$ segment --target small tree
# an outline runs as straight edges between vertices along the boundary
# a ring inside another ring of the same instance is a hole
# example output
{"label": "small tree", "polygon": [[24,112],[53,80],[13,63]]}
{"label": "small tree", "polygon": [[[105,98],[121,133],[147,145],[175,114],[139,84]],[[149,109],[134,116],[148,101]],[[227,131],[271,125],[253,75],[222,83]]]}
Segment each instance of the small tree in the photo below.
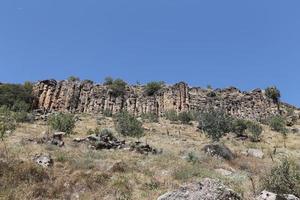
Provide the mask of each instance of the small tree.
{"label": "small tree", "polygon": [[68,81],[73,82],[80,81],[80,78],[75,76],[70,76],[68,79]]}
{"label": "small tree", "polygon": [[204,132],[212,141],[219,141],[221,137],[222,137],[232,129],[232,121],[231,117],[226,114],[225,112],[218,110],[210,109],[209,111],[205,112],[202,113],[200,117],[199,122],[198,128]]}
{"label": "small tree", "polygon": [[147,85],[145,87],[145,94],[148,96],[152,96],[158,92],[158,91],[162,89],[165,83],[162,81],[156,82],[158,81],[154,81],[147,83]]}
{"label": "small tree", "polygon": [[8,156],[8,152],[5,143],[4,138],[7,132],[12,131],[14,131],[16,127],[16,122],[11,112],[6,106],[2,106],[1,108],[0,106],[0,139],[3,144],[4,144],[4,148],[6,153],[7,158]]}
{"label": "small tree", "polygon": [[112,77],[106,77],[103,84],[106,85],[112,85],[114,80]]}
{"label": "small tree", "polygon": [[114,79],[110,77],[106,77],[105,80],[104,85],[109,86],[107,87],[111,90],[111,94],[115,97],[117,97],[125,95],[126,89],[126,87],[127,83],[121,79],[115,79],[114,81]]}
{"label": "small tree", "polygon": [[276,103],[279,103],[281,95],[279,90],[278,90],[276,86],[272,86],[267,88],[266,87],[265,92],[266,96],[271,99]]}
{"label": "small tree", "polygon": [[142,125],[142,122],[138,121],[134,116],[125,111],[118,113],[115,118],[115,126],[117,131],[121,134],[125,136],[135,137],[139,138],[143,136],[144,132]]}
{"label": "small tree", "polygon": [[75,126],[75,122],[74,115],[70,114],[60,113],[52,115],[48,120],[48,123],[53,130],[58,131],[64,132],[68,134],[71,134]]}
{"label": "small tree", "polygon": [[181,112],[180,114],[179,112],[178,119],[182,124],[189,124],[193,119],[193,117],[191,113],[189,112]]}
{"label": "small tree", "polygon": [[295,163],[285,158],[278,164],[270,170],[271,171],[261,178],[261,182],[262,188],[280,195],[285,194],[293,194],[297,196],[300,196],[300,173],[299,166]]}
{"label": "small tree", "polygon": [[237,119],[233,121],[232,127],[232,131],[238,136],[244,136],[245,132],[247,128],[247,121],[242,119]]}
{"label": "small tree", "polygon": [[252,135],[250,135],[250,139],[254,142],[256,142],[260,141],[260,139],[263,129],[261,125],[255,122],[249,121],[247,123],[247,131],[250,131],[248,132]]}

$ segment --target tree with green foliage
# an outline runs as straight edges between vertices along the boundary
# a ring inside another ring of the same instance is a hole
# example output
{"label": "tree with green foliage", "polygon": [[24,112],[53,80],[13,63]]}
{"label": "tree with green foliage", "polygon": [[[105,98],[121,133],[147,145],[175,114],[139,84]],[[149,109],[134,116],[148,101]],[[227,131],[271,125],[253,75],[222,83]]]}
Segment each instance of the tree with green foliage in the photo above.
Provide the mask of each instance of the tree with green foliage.
{"label": "tree with green foliage", "polygon": [[271,117],[269,120],[269,125],[273,131],[276,131],[282,133],[287,133],[286,123],[285,119],[281,116],[279,115],[278,115]]}
{"label": "tree with green foliage", "polygon": [[203,112],[200,117],[199,122],[198,128],[204,132],[212,141],[219,141],[221,137],[222,137],[227,133],[231,131],[232,125],[232,118],[224,112],[220,110],[210,109],[206,112]]}
{"label": "tree with green foliage", "polygon": [[269,173],[262,177],[260,181],[261,181],[262,188],[280,195],[285,194],[293,194],[297,196],[300,196],[300,166],[299,166],[294,162],[286,158],[283,159],[283,160],[271,169]]}
{"label": "tree with green foliage", "polygon": [[272,99],[275,103],[278,103],[280,100],[281,94],[279,90],[278,90],[276,86],[272,86],[265,89],[265,94],[268,98]]}
{"label": "tree with green foliage", "polygon": [[156,94],[156,93],[162,89],[165,83],[162,81],[153,81],[148,83],[147,83],[145,87],[144,91],[147,96],[152,96]]}
{"label": "tree with green foliage", "polygon": [[53,114],[48,120],[48,124],[53,130],[58,131],[65,132],[66,134],[70,134],[72,133],[74,128],[75,128],[75,121],[74,116],[73,114],[65,113],[60,113],[56,114]]}
{"label": "tree with green foliage", "polygon": [[125,111],[118,113],[115,117],[115,126],[117,131],[121,134],[125,136],[127,136],[139,138],[143,136],[144,134],[144,130],[142,126],[142,122],[141,122],[138,120],[131,114],[126,111]]}
{"label": "tree with green foliage", "polygon": [[28,82],[27,81],[24,85],[20,84],[4,84],[0,85],[0,106],[6,106],[10,109],[11,109],[15,111],[26,111],[26,112],[32,109],[32,103],[34,98],[32,92],[32,85]]}
{"label": "tree with green foliage", "polygon": [[16,121],[12,114],[12,112],[5,106],[1,106],[0,109],[0,138],[3,142],[5,134],[10,131],[14,131],[16,127]]}
{"label": "tree with green foliage", "polygon": [[112,77],[106,77],[104,80],[103,86],[104,85],[112,85],[114,80]]}

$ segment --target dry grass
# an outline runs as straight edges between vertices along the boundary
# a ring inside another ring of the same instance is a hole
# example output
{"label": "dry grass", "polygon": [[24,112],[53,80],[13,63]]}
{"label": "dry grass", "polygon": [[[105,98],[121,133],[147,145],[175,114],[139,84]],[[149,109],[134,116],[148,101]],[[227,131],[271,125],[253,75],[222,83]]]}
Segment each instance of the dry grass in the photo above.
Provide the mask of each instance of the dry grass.
{"label": "dry grass", "polygon": [[[201,148],[210,141],[196,130],[196,124],[186,125],[172,124],[166,120],[162,120],[158,123],[145,123],[146,135],[140,140],[158,148],[163,148],[163,153],[159,155],[142,155],[125,150],[106,150],[98,151],[89,149],[86,144],[76,144],[72,142],[73,138],[86,136],[88,130],[96,128],[110,128],[118,137],[122,137],[116,133],[112,119],[101,117],[101,121],[97,120],[100,116],[81,115],[81,121],[77,122],[75,130],[76,133],[65,138],[65,146],[61,148],[49,145],[24,142],[24,139],[38,137],[48,128],[44,122],[37,122],[33,124],[21,124],[16,131],[6,139],[6,144],[9,154],[10,161],[8,164],[0,161],[0,199],[77,199],[125,199],[152,200],[167,191],[172,190],[183,184],[198,181],[205,177],[218,178],[243,195],[245,199],[251,199],[253,192],[258,192],[258,177],[265,173],[265,170],[271,167],[274,159],[278,159],[284,155],[289,155],[299,160],[300,156],[300,145],[299,134],[290,134],[286,141],[287,148],[284,148],[281,135],[264,127],[263,140],[257,144],[249,141],[240,141],[230,136],[223,138],[222,142],[239,155],[234,161],[230,162],[209,157],[202,153]],[[44,169],[37,166],[31,161],[32,156],[42,152],[49,152],[54,160],[54,166],[48,169]],[[248,148],[258,148],[264,150],[265,158],[261,160],[256,158],[246,157],[240,153]],[[220,168],[233,171],[233,175],[229,177],[222,176],[214,170]],[[196,157],[196,162],[189,162],[187,155],[192,152]],[[276,155],[272,154],[276,146]],[[124,138],[129,142],[134,139]],[[117,163],[122,163],[118,167]]]}

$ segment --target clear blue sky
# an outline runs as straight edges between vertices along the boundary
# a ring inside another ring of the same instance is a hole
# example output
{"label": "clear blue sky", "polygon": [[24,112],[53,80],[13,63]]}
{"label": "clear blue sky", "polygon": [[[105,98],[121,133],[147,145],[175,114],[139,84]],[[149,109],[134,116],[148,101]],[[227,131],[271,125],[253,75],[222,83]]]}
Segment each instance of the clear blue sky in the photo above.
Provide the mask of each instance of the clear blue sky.
{"label": "clear blue sky", "polygon": [[258,87],[264,88],[269,85],[276,85],[282,92],[284,101],[300,106],[300,0],[190,0],[32,0],[0,0],[0,82],[22,82],[26,80],[37,80],[51,78],[64,79],[71,75],[100,82],[107,76],[120,77],[132,83],[138,81],[142,83],[152,80],[162,80],[171,83],[183,80],[191,85],[200,86],[226,87],[232,85],[247,91]]}

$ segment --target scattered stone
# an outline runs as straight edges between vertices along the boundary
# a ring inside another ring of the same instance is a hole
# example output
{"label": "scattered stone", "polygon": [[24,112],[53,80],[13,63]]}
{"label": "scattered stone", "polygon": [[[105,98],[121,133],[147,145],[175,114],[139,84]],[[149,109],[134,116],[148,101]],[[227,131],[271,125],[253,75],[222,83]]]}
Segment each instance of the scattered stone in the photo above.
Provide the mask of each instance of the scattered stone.
{"label": "scattered stone", "polygon": [[34,156],[33,159],[38,165],[42,165],[41,166],[46,168],[47,167],[51,167],[53,164],[53,160],[50,155],[46,154],[38,154]]}
{"label": "scattered stone", "polygon": [[130,151],[134,151],[140,153],[140,154],[144,154],[148,155],[150,153],[156,155],[154,154],[162,153],[162,150],[158,151],[158,150],[152,147],[148,144],[144,144],[141,142],[138,141],[133,143],[130,146]]}
{"label": "scattered stone", "polygon": [[[120,149],[124,147],[125,145],[125,141],[123,140],[119,140],[111,134],[102,134],[98,133],[100,134],[95,134],[89,135],[86,139],[90,144],[92,149],[93,148],[98,150],[105,149]],[[77,141],[82,141],[82,139],[77,139]]]}
{"label": "scattered stone", "polygon": [[203,151],[211,156],[215,156],[220,157],[227,160],[232,160],[236,157],[235,156],[231,150],[229,148],[222,144],[210,144],[205,146],[204,145]]}
{"label": "scattered stone", "polygon": [[248,149],[247,151],[243,153],[244,155],[249,156],[255,157],[261,159],[263,159],[264,155],[264,154],[261,150],[257,149]]}
{"label": "scattered stone", "polygon": [[300,199],[295,196],[290,194],[280,195],[274,194],[276,193],[269,192],[265,190],[264,191],[263,190],[257,198],[256,196],[256,200],[298,200]]}
{"label": "scattered stone", "polygon": [[200,182],[201,183],[192,184],[182,187],[175,191],[167,193],[159,197],[157,200],[240,200],[242,199],[237,193],[223,185],[220,181],[212,179],[207,178]]}
{"label": "scattered stone", "polygon": [[233,174],[233,172],[231,172],[231,171],[220,168],[219,169],[215,169],[216,172],[224,176],[229,176]]}

